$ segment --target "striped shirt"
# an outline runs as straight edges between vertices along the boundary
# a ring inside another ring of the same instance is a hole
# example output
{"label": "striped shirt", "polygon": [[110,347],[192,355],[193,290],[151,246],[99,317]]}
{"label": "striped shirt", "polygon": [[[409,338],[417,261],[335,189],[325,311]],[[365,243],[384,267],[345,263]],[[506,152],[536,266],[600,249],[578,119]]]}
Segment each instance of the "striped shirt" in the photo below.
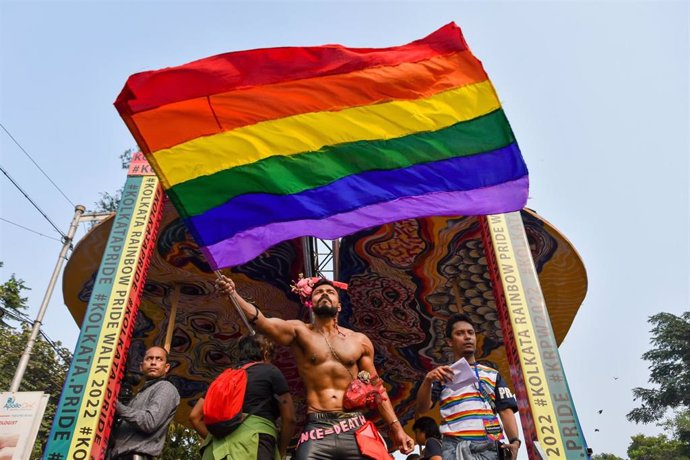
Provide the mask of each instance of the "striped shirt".
{"label": "striped shirt", "polygon": [[432,389],[432,399],[434,403],[440,400],[440,412],[442,420],[440,431],[445,436],[451,436],[473,441],[487,441],[487,429],[490,431],[497,430],[499,439],[503,437],[498,418],[492,407],[493,402],[498,412],[507,408],[517,411],[517,403],[512,393],[498,371],[490,367],[479,364],[475,364],[485,396],[480,391],[476,383],[456,390],[452,390],[434,381]]}

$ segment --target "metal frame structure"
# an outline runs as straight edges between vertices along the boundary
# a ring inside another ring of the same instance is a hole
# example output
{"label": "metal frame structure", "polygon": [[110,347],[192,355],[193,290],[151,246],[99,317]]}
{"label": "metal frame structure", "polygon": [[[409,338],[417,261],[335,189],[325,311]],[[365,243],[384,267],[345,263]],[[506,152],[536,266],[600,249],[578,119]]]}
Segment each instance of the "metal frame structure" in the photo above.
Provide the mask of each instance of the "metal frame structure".
{"label": "metal frame structure", "polygon": [[328,279],[338,280],[338,263],[340,240],[328,240],[312,237],[304,237],[304,256],[306,276],[321,276]]}

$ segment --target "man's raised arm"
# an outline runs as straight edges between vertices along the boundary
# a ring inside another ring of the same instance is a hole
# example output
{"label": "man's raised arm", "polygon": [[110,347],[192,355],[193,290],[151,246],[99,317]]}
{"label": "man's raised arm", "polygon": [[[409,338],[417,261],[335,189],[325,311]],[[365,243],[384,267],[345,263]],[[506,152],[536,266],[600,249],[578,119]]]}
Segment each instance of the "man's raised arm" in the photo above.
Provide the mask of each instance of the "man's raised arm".
{"label": "man's raised arm", "polygon": [[264,334],[280,345],[290,346],[296,337],[296,327],[302,322],[296,321],[288,321],[278,318],[268,318],[261,312],[257,306],[248,302],[237,293],[234,282],[228,277],[223,275],[216,281],[216,285],[219,290],[235,300],[249,321],[256,329]]}

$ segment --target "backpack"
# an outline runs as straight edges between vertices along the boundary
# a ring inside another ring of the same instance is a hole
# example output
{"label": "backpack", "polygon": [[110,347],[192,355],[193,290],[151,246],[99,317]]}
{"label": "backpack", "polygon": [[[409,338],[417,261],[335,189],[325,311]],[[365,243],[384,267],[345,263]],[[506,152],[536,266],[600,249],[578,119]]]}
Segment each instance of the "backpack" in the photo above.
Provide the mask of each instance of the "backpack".
{"label": "backpack", "polygon": [[246,369],[258,363],[250,362],[237,369],[227,369],[212,382],[205,397],[203,407],[203,419],[208,431],[217,439],[228,435],[237,429],[249,414],[242,412],[247,383],[247,374]]}

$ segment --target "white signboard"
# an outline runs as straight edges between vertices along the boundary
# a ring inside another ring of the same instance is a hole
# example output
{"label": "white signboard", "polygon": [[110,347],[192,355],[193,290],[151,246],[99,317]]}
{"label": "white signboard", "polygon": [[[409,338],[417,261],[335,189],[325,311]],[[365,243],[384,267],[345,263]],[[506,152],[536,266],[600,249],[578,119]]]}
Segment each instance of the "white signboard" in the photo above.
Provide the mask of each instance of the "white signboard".
{"label": "white signboard", "polygon": [[1,392],[0,397],[0,460],[26,460],[30,457],[48,400],[48,396],[42,392]]}

